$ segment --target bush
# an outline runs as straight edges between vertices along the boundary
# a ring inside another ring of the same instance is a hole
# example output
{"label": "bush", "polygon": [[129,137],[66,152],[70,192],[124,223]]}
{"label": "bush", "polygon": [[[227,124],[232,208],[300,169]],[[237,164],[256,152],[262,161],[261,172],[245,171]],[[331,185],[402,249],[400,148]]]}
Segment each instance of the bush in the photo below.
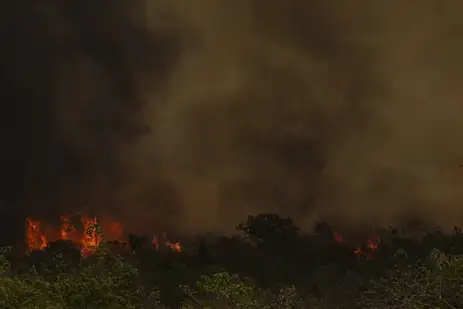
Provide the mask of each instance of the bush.
{"label": "bush", "polygon": [[430,254],[424,263],[418,262],[401,267],[392,271],[390,275],[377,281],[373,282],[372,287],[363,293],[360,302],[363,308],[374,308],[378,309],[395,308],[425,309],[430,308],[450,309],[463,308],[463,256],[445,254],[435,249]]}
{"label": "bush", "polygon": [[[55,273],[50,276],[50,268],[45,269],[48,276],[41,275],[34,266],[27,274],[14,274],[11,269],[11,265],[4,255],[0,255],[0,308],[22,309],[107,308],[148,308],[153,309],[166,307],[161,303],[159,292],[154,289],[148,290],[143,287],[140,281],[138,271],[123,259],[106,252],[101,252],[88,259],[82,260],[78,267],[70,271],[62,257],[58,253],[53,259],[56,264]],[[304,303],[298,294],[294,286],[281,288],[279,293],[273,294],[256,286],[252,280],[248,279],[241,280],[238,275],[231,275],[224,271],[207,276],[202,275],[193,287],[186,286],[182,287],[187,299],[182,302],[182,309],[211,308],[217,308],[256,309],[260,308],[273,309],[291,309],[304,308]]]}
{"label": "bush", "polygon": [[[231,309],[349,309],[389,309],[393,308],[416,309],[426,309],[430,308],[447,309],[463,308],[463,257],[450,250],[446,253],[435,249],[428,255],[424,254],[417,258],[412,254],[408,255],[402,250],[388,256],[387,268],[378,264],[385,264],[379,259],[358,262],[358,277],[340,265],[330,264],[317,268],[324,275],[318,279],[317,272],[311,273],[300,271],[292,276],[301,277],[302,272],[311,279],[296,286],[284,284],[287,280],[270,280],[271,285],[262,285],[259,277],[248,278],[243,275],[231,274],[227,266],[205,267],[201,263],[197,273],[191,270],[198,261],[194,259],[186,264],[191,257],[175,255],[158,256],[158,260],[152,259],[159,254],[142,255],[143,249],[127,260],[103,247],[88,258],[79,259],[67,243],[60,243],[43,251],[32,253],[25,259],[19,259],[8,252],[8,248],[0,251],[0,309],[68,309],[79,308],[98,309],[102,308],[147,309],[175,308],[184,309],[212,309],[216,308]],[[263,256],[262,262],[269,261],[266,270],[277,265],[275,257],[266,255],[261,250],[255,249]],[[369,272],[370,267],[381,268],[381,272]],[[133,265],[140,265],[143,277]],[[143,267],[141,261],[154,267]],[[349,292],[348,297],[342,298],[344,292]],[[289,258],[280,261],[291,263]],[[232,246],[236,251],[240,252],[239,247]],[[25,261],[27,266],[23,266],[19,261]],[[10,260],[15,262],[12,267]],[[234,268],[233,272],[241,270]]]}
{"label": "bush", "polygon": [[0,254],[0,308],[19,309],[29,309],[88,308],[153,308],[160,307],[159,294],[156,290],[146,291],[140,284],[137,270],[118,257],[106,253],[102,253],[92,258],[92,262],[86,261],[87,266],[82,263],[81,267],[70,272],[61,272],[58,261],[54,280],[46,279],[33,268],[28,274],[16,275],[11,272],[9,262]]}
{"label": "bush", "polygon": [[258,309],[290,309],[305,308],[303,300],[298,294],[294,286],[283,288],[275,295],[266,290],[261,289],[255,285],[253,281],[247,278],[243,280],[236,275],[231,275],[226,272],[222,272],[207,276],[202,276],[192,289],[188,286],[184,287],[184,291],[190,298],[182,304],[182,309],[211,308]]}

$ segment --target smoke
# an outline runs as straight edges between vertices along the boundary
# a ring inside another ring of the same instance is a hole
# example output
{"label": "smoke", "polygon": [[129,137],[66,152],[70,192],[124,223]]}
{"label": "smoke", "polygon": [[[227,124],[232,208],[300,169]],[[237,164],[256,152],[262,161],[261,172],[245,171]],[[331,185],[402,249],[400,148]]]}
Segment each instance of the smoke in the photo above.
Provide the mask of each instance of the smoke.
{"label": "smoke", "polygon": [[2,52],[3,75],[2,90],[3,110],[0,117],[6,129],[0,134],[4,145],[1,157],[5,170],[4,200],[16,205],[18,215],[50,215],[87,206],[95,211],[124,219],[129,229],[145,229],[152,226],[193,232],[205,230],[229,231],[249,213],[276,212],[293,217],[301,227],[310,227],[316,219],[335,216],[347,224],[390,224],[412,216],[440,225],[460,224],[463,220],[461,184],[463,171],[457,167],[463,157],[463,142],[458,134],[463,127],[459,98],[463,97],[460,57],[463,47],[459,34],[462,29],[462,5],[453,0],[443,4],[434,0],[378,3],[364,0],[346,1],[181,1],[63,1],[34,3],[24,0],[12,2],[6,10],[11,17],[2,20],[2,37],[11,44]]}
{"label": "smoke", "polygon": [[116,192],[126,180],[126,170],[120,159],[123,150],[140,137],[150,132],[149,127],[140,121],[139,116],[147,90],[162,90],[162,85],[180,52],[179,42],[177,36],[162,30],[161,19],[157,29],[150,29],[144,1],[37,1],[21,0],[5,5],[1,21],[1,36],[4,47],[1,52],[1,96],[2,108],[0,115],[2,148],[0,157],[2,182],[0,200],[9,205],[4,212],[10,212],[9,216],[2,215],[2,230],[9,231],[5,235],[18,235],[24,227],[24,216],[42,218],[59,218],[59,214],[81,210],[111,210],[111,191]]}

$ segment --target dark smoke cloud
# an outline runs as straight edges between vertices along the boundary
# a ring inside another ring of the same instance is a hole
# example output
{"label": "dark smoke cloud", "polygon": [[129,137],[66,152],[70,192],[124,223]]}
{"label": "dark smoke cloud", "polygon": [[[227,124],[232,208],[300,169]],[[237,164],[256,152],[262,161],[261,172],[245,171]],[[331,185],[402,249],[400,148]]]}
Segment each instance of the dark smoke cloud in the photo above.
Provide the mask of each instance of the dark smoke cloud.
{"label": "dark smoke cloud", "polygon": [[162,31],[161,27],[155,30],[150,29],[145,1],[38,1],[21,0],[7,3],[2,10],[1,27],[2,48],[1,53],[1,93],[2,110],[0,114],[2,150],[0,156],[2,172],[1,199],[11,205],[8,216],[3,214],[7,228],[23,229],[22,224],[25,215],[41,218],[59,217],[60,213],[78,210],[84,207],[92,208],[101,203],[104,209],[110,201],[110,191],[114,191],[125,182],[125,171],[120,160],[120,154],[124,147],[143,135],[149,133],[149,126],[140,121],[138,114],[143,105],[145,88],[162,89],[162,84],[180,51],[178,39],[172,34]]}
{"label": "dark smoke cloud", "polygon": [[38,3],[22,0],[7,5],[1,28],[6,47],[2,52],[2,139],[3,199],[17,206],[17,215],[53,215],[87,205],[99,212],[125,219],[128,227],[142,230],[152,226],[190,231],[212,230],[229,231],[249,213],[276,212],[292,216],[304,227],[310,227],[315,219],[337,216],[350,224],[389,224],[413,215],[443,225],[462,223],[461,169],[456,168],[463,156],[461,91],[462,5],[457,1],[438,2],[434,0],[373,2],[364,0],[347,1],[208,1],[47,1]]}
{"label": "dark smoke cloud", "polygon": [[442,4],[435,1],[389,1],[385,3],[359,1],[233,1],[169,2],[168,6],[195,29],[202,41],[192,50],[185,50],[181,63],[169,80],[169,94],[157,120],[153,138],[139,145],[145,151],[155,153],[162,166],[162,173],[176,184],[185,200],[184,225],[196,228],[227,228],[250,212],[277,211],[297,218],[301,225],[309,227],[316,218],[337,216],[352,224],[395,223],[404,218],[418,216],[440,224],[461,224],[460,195],[461,172],[456,166],[463,150],[460,135],[461,115],[459,106],[461,71],[458,59],[463,45],[457,34],[462,28],[458,2],[452,1]]}

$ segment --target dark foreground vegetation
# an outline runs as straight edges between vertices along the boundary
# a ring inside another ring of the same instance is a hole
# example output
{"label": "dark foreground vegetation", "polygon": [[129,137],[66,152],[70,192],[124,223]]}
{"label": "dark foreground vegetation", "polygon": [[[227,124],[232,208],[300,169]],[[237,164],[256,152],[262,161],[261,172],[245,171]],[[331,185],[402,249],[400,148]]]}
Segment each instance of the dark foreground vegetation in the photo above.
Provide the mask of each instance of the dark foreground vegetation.
{"label": "dark foreground vegetation", "polygon": [[433,308],[448,309],[463,308],[463,235],[459,229],[448,235],[437,232],[427,235],[418,241],[403,237],[393,230],[376,231],[381,240],[374,252],[362,247],[362,254],[353,254],[355,247],[348,245],[328,225],[322,225],[312,236],[300,235],[291,221],[272,215],[259,215],[238,226],[244,233],[244,237],[202,239],[190,248],[185,244],[181,253],[170,250],[156,250],[141,237],[131,236],[128,247],[108,243],[102,244],[92,256],[82,259],[78,248],[70,242],[60,241],[50,243],[45,250],[26,254],[11,247],[3,249],[0,256],[0,308],[36,309],[93,308],[192,308],[250,308],[286,309],[295,308],[331,308],[418,309]]}

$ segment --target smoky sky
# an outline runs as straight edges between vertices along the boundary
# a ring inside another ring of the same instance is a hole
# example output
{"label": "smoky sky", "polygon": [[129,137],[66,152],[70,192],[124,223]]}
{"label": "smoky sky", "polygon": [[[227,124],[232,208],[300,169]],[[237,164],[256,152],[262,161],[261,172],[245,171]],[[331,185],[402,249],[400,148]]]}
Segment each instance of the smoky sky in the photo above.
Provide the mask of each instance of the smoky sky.
{"label": "smoky sky", "polygon": [[95,204],[101,203],[104,208],[110,196],[107,190],[117,190],[123,181],[124,170],[118,159],[122,146],[136,141],[137,137],[151,132],[149,126],[138,120],[138,113],[143,105],[142,90],[144,80],[150,81],[150,89],[160,88],[164,78],[178,53],[177,43],[174,35],[152,31],[146,26],[145,3],[138,1],[47,1],[41,2],[22,0],[7,4],[1,18],[2,40],[1,62],[2,66],[1,83],[2,110],[0,114],[2,150],[0,155],[2,174],[1,198],[6,204],[11,216],[4,216],[6,222],[20,229],[25,216],[48,218],[85,208],[95,208]]}
{"label": "smoky sky", "polygon": [[462,52],[463,8],[460,2],[427,0],[388,1],[254,0],[250,1],[204,0],[31,1],[19,0],[6,4],[2,12],[1,88],[2,104],[0,132],[2,180],[0,196],[10,213],[8,223],[27,216],[49,218],[84,209],[124,221],[127,227],[140,231],[161,228],[188,231],[229,231],[249,214],[274,212],[293,217],[302,228],[309,228],[316,219],[339,216],[345,224],[393,224],[407,217],[418,217],[440,225],[460,224],[463,220],[462,169],[457,166],[463,162],[463,123]]}

